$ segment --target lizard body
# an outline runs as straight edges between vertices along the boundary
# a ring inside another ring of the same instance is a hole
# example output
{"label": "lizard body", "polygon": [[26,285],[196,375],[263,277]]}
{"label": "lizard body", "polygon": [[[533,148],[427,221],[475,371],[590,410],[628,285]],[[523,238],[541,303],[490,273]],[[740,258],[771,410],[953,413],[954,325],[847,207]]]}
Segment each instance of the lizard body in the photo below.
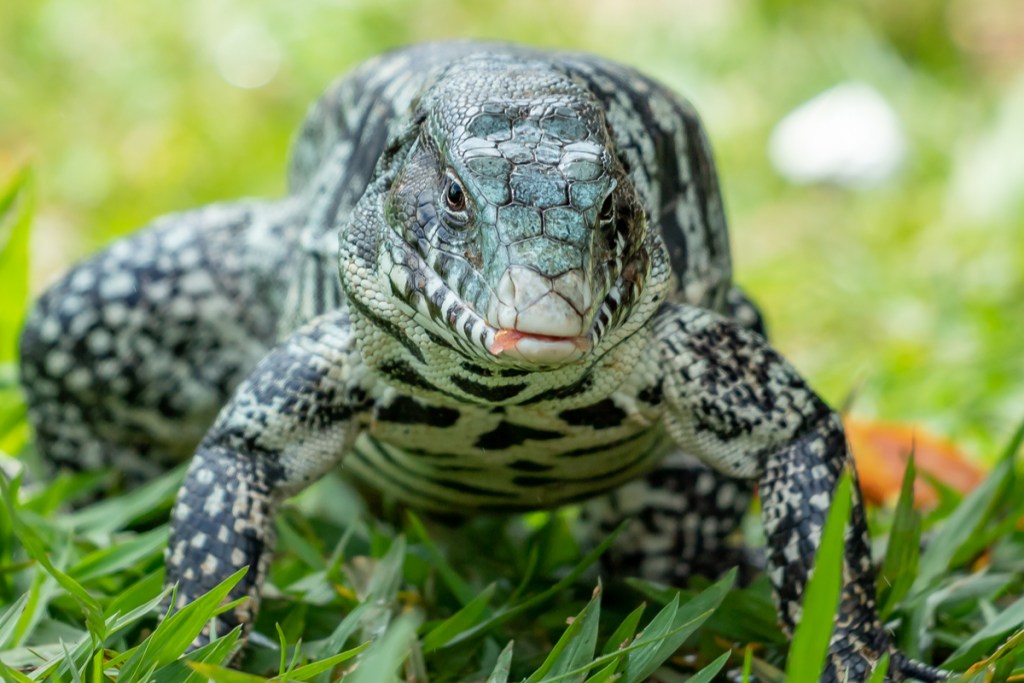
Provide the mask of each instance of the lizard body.
{"label": "lizard body", "polygon": [[[636,71],[594,56],[468,42],[415,46],[368,61],[331,87],[308,114],[294,148],[287,198],[215,206],[166,218],[81,265],[41,298],[22,338],[22,368],[41,448],[52,461],[76,467],[117,466],[129,479],[144,477],[186,455],[195,453],[172,516],[167,575],[187,602],[243,565],[251,569],[232,595],[253,598],[222,618],[220,629],[251,624],[273,545],[273,515],[282,501],[337,466],[384,494],[410,506],[457,515],[545,508],[587,499],[584,518],[597,531],[631,515],[638,521],[613,550],[610,562],[665,581],[721,568],[738,557],[726,539],[738,525],[756,483],[761,491],[769,573],[787,633],[793,629],[837,479],[852,464],[839,418],[766,341],[758,310],[732,285],[727,231],[711,153],[698,118],[688,103]],[[883,653],[891,652],[890,677],[942,675],[900,655],[878,618],[863,509],[857,497],[847,541],[843,592],[825,680],[865,680]]]}

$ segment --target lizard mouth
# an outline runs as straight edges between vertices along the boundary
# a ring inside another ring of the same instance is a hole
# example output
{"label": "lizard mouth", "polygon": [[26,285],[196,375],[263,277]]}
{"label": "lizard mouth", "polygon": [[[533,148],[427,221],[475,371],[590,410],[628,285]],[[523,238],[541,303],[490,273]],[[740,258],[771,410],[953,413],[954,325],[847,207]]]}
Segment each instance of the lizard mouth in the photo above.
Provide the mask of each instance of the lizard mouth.
{"label": "lizard mouth", "polygon": [[503,328],[497,330],[488,348],[493,355],[538,364],[557,364],[573,362],[583,357],[591,347],[591,342],[588,336],[559,336],[536,334],[508,328]]}
{"label": "lizard mouth", "polygon": [[[384,252],[385,260],[379,269],[389,274],[390,291],[428,333],[442,344],[468,357],[521,368],[554,368],[585,362],[603,340],[616,330],[639,298],[649,266],[645,252],[635,257],[624,267],[625,276],[612,276],[617,267],[604,273],[607,282],[603,297],[593,297],[594,303],[571,325],[566,321],[550,323],[550,317],[539,316],[550,324],[536,324],[539,318],[528,315],[523,319],[522,311],[531,307],[529,301],[512,317],[501,309],[489,310],[482,315],[425,260],[409,248],[398,253],[401,258],[394,258],[391,252]],[[358,299],[358,289],[354,288],[351,297]]]}
{"label": "lizard mouth", "polygon": [[[426,262],[417,254],[408,250],[401,260],[388,258],[381,266],[381,270],[388,272],[391,292],[407,307],[420,325],[444,344],[469,357],[484,355],[493,363],[523,367],[555,367],[582,361],[597,343],[601,330],[589,326],[584,330],[582,317],[576,327],[556,323],[548,328],[552,332],[567,331],[568,335],[548,334],[520,329],[538,323],[537,319],[515,313],[507,320],[507,312],[493,311],[496,325],[480,314]],[[549,308],[541,306],[532,312],[550,312]],[[419,267],[410,268],[409,262]]]}

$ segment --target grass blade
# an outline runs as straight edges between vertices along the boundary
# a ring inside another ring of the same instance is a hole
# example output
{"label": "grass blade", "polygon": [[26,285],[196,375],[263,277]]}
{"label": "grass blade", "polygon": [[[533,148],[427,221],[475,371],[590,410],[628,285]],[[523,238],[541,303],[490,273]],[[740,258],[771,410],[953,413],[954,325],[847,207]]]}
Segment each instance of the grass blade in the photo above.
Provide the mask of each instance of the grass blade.
{"label": "grass blade", "polygon": [[29,595],[26,593],[17,599],[13,604],[9,605],[0,618],[0,651],[6,649],[12,644],[10,641],[20,619],[20,616],[28,603]]}
{"label": "grass blade", "polygon": [[408,522],[416,535],[418,541],[422,543],[428,554],[432,566],[435,567],[445,584],[452,592],[464,607],[474,600],[474,591],[451,566],[441,551],[429,536],[422,522],[418,516],[411,511],[407,513]]}
{"label": "grass blade", "polygon": [[341,650],[349,639],[361,625],[370,607],[370,603],[365,602],[360,604],[349,613],[338,625],[328,638],[322,643],[317,651],[317,655],[321,657],[330,656]]}
{"label": "grass blade", "polygon": [[487,679],[485,683],[508,683],[514,643],[511,640],[504,648],[499,656],[492,672]]}
{"label": "grass blade", "polygon": [[4,305],[0,306],[0,363],[11,363],[16,357],[16,342],[27,303],[29,289],[28,276],[30,226],[34,210],[34,185],[31,171],[21,169],[0,193],[0,289],[4,294]]}
{"label": "grass blade", "polygon": [[5,681],[12,681],[15,683],[34,683],[32,678],[30,678],[23,673],[19,671],[9,667],[2,662],[0,662],[0,677]]}
{"label": "grass blade", "polygon": [[167,545],[168,529],[165,525],[155,529],[139,534],[124,542],[94,551],[85,557],[69,569],[68,573],[78,581],[84,583],[124,570],[140,565],[146,560],[161,555]]}
{"label": "grass blade", "polygon": [[441,648],[464,631],[478,624],[485,613],[496,588],[496,584],[492,583],[456,613],[432,629],[422,640],[422,647],[424,651],[429,652]]}
{"label": "grass blade", "polygon": [[688,679],[687,683],[710,683],[718,673],[726,664],[732,653],[727,651],[707,665],[698,672]]}
{"label": "grass blade", "polygon": [[645,602],[633,610],[620,624],[608,639],[602,653],[606,655],[615,653],[616,651],[625,646],[632,640],[646,607]]}
{"label": "grass blade", "polygon": [[640,649],[629,653],[623,671],[626,683],[637,683],[644,680],[650,675],[681,646],[684,641],[717,609],[735,581],[736,573],[734,568],[720,580],[703,591],[681,607],[679,594],[653,618],[651,622],[636,639],[635,644],[642,645]]}
{"label": "grass blade", "polygon": [[363,631],[363,640],[375,640],[386,632],[392,619],[391,607],[395,602],[401,582],[404,559],[407,546],[404,536],[400,535],[393,540],[383,557],[378,560],[368,586],[365,603],[369,607],[360,621]]}
{"label": "grass blade", "polygon": [[130,523],[153,514],[154,510],[164,505],[169,507],[181,484],[187,465],[184,464],[167,473],[123,495],[107,499],[57,519],[62,528],[85,534],[95,534],[103,536],[127,527]]}
{"label": "grass blade", "polygon": [[132,654],[122,671],[138,671],[150,661],[160,667],[164,666],[181,656],[211,618],[224,609],[221,604],[235,585],[239,582],[248,569],[242,568],[234,573],[208,592],[164,619],[150,635]]}
{"label": "grass blade", "polygon": [[235,628],[231,632],[199,649],[195,650],[157,670],[152,676],[152,683],[205,683],[207,678],[190,666],[194,663],[220,665],[225,664],[240,636],[241,628]]}
{"label": "grass blade", "polygon": [[881,607],[880,615],[883,619],[891,613],[897,603],[906,595],[916,578],[920,552],[921,526],[921,515],[914,507],[914,484],[916,473],[913,453],[911,453],[907,464],[883,563],[877,579],[878,587],[878,603]]}
{"label": "grass blade", "polygon": [[268,679],[264,677],[244,672],[218,665],[215,665],[203,662],[188,662],[188,667],[201,676],[216,683],[269,683],[272,679]]}
{"label": "grass blade", "polygon": [[942,667],[957,670],[965,667],[976,661],[986,652],[1012,632],[1020,629],[1024,623],[1024,598],[1019,598],[987,624],[962,643],[944,663]]}
{"label": "grass blade", "polygon": [[884,683],[888,671],[889,655],[888,653],[884,653],[878,663],[868,680],[867,683]]}
{"label": "grass blade", "polygon": [[[71,666],[70,669],[72,683],[82,683],[82,677],[76,666]],[[72,660],[71,655],[68,650],[65,642],[61,638],[60,645],[66,660]]]}
{"label": "grass blade", "polygon": [[101,605],[80,584],[54,565],[47,552],[47,546],[33,529],[23,521],[14,506],[14,501],[20,481],[16,479],[9,484],[5,476],[0,475],[0,496],[4,501],[8,517],[15,535],[21,543],[28,555],[37,563],[63,588],[78,602],[85,615],[91,631],[100,635],[101,640],[105,635],[105,625]]}
{"label": "grass blade", "polygon": [[332,656],[297,667],[288,672],[285,677],[287,680],[304,681],[308,680],[324,672],[331,670],[339,664],[344,662],[356,656],[368,648],[371,643],[367,642],[349,650],[337,654]]}
{"label": "grass blade", "polygon": [[1014,478],[1014,457],[1024,442],[1024,421],[1022,421],[996,466],[982,484],[964,498],[931,540],[921,558],[918,577],[910,589],[911,597],[923,593],[945,574],[962,548],[970,543],[983,528],[1010,488]]}
{"label": "grass blade", "polygon": [[607,683],[612,680],[620,661],[619,659],[615,659],[591,677],[587,679],[587,683]]}
{"label": "grass blade", "polygon": [[[597,640],[597,633],[601,602],[601,594],[599,586],[592,599],[575,618],[559,639],[541,666],[527,679],[525,683],[539,683],[543,680],[559,677],[584,665],[593,659]],[[584,674],[581,673],[576,680],[581,681]]]}
{"label": "grass blade", "polygon": [[408,614],[398,618],[381,638],[373,643],[367,652],[365,657],[351,674],[346,677],[346,683],[391,683],[397,680],[396,673],[408,655],[418,624],[419,618]]}
{"label": "grass blade", "polygon": [[106,625],[108,636],[114,634],[128,626],[136,622],[157,609],[169,593],[170,589],[166,588],[148,602],[144,603],[124,614],[114,613],[106,619]]}
{"label": "grass blade", "polygon": [[588,553],[561,579],[549,588],[534,596],[514,606],[499,610],[489,618],[473,628],[466,631],[451,640],[446,647],[450,647],[477,636],[502,623],[544,602],[568,588],[607,550],[625,527],[628,522],[624,522],[596,547]]}

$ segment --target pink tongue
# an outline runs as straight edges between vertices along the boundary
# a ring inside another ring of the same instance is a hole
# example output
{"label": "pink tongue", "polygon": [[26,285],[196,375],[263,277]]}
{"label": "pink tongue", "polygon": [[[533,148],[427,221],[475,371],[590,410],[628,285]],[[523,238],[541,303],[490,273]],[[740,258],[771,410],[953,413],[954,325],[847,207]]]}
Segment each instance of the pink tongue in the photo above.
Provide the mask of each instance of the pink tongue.
{"label": "pink tongue", "polygon": [[507,350],[515,347],[522,339],[527,338],[537,339],[547,341],[570,341],[570,338],[524,333],[514,329],[502,328],[496,333],[494,340],[489,349],[492,354],[498,355]]}
{"label": "pink tongue", "polygon": [[507,350],[515,347],[518,343],[525,335],[517,330],[509,329],[500,329],[495,335],[494,340],[489,349],[492,354],[498,355]]}

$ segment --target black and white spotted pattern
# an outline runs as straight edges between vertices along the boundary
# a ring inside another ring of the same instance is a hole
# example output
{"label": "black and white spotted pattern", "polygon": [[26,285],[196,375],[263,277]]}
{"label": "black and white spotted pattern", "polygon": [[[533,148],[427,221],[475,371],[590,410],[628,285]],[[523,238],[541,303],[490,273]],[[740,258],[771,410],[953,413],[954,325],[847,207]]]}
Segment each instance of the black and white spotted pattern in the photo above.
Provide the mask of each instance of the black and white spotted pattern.
{"label": "black and white spotted pattern", "polygon": [[[41,451],[55,464],[87,469],[112,463],[133,481],[194,454],[173,513],[166,566],[184,604],[244,565],[251,570],[232,596],[252,598],[216,623],[217,632],[253,622],[273,548],[273,516],[282,502],[339,464],[361,483],[403,504],[455,516],[536,509],[585,500],[584,525],[599,531],[633,516],[635,525],[609,556],[609,566],[672,581],[745,560],[730,538],[756,484],[761,493],[769,572],[786,632],[794,627],[837,478],[851,463],[839,418],[766,341],[758,310],[732,285],[727,231],[710,150],[696,115],[685,101],[634,70],[591,56],[468,42],[416,46],[377,57],[337,82],[311,109],[294,148],[287,198],[223,205],[167,217],[77,267],[41,298],[22,335],[22,372]],[[824,680],[865,680],[883,653],[892,653],[889,678],[942,676],[899,655],[876,614],[863,510],[858,499],[849,530],[843,592]]]}
{"label": "black and white spotted pattern", "polygon": [[21,338],[21,376],[27,388],[31,416],[43,453],[53,462],[75,469],[93,469],[114,465],[130,484],[144,480],[189,456],[232,391],[274,344],[289,264],[279,245],[296,239],[302,208],[295,202],[250,202],[212,206],[163,218],[84,263],[45,293],[35,306]]}

